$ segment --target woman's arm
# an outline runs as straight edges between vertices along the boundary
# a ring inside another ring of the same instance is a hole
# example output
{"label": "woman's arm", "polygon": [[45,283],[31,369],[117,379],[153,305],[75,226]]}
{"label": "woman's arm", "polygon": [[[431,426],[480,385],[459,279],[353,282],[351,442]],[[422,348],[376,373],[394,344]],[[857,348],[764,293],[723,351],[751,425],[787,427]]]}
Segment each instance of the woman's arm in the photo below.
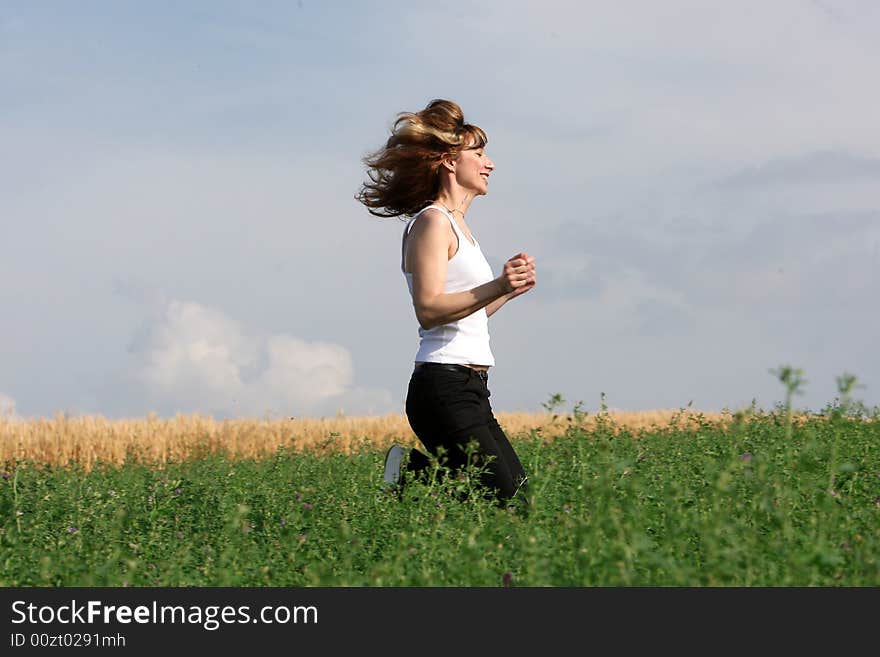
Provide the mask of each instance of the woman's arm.
{"label": "woman's arm", "polygon": [[493,301],[486,306],[486,310],[487,316],[491,316],[493,314],[503,306],[510,298],[509,294],[506,294]]}
{"label": "woman's arm", "polygon": [[406,260],[413,277],[413,302],[418,321],[425,330],[464,318],[524,286],[529,285],[533,278],[526,261],[513,258],[506,263],[502,274],[493,280],[466,291],[446,294],[444,290],[450,248],[457,244],[457,239],[447,218],[441,212],[428,209],[413,226],[407,239]]}
{"label": "woman's arm", "polygon": [[535,258],[522,252],[516,255],[513,259],[517,259],[524,260],[531,273],[531,279],[524,285],[496,299],[486,306],[486,310],[487,316],[490,316],[502,307],[506,302],[531,290],[536,285],[535,268]]}

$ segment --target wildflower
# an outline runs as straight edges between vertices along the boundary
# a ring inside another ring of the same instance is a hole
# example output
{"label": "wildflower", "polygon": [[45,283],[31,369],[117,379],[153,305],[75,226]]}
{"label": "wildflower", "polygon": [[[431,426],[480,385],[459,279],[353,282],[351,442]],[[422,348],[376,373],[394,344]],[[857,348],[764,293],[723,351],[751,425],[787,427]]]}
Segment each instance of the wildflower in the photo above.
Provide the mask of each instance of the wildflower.
{"label": "wildflower", "polygon": [[569,505],[565,505],[563,511],[565,512],[563,513],[570,514],[571,512],[571,508]]}
{"label": "wildflower", "polygon": [[10,474],[9,473],[4,471],[0,476],[4,480],[8,480],[10,476]]}
{"label": "wildflower", "polygon": [[742,461],[747,463],[751,461],[753,457],[752,453],[748,452],[744,452],[740,457]]}
{"label": "wildflower", "polygon": [[281,518],[280,523],[282,526],[286,526],[287,524],[287,523],[286,519],[282,519]]}
{"label": "wildflower", "polygon": [[67,531],[68,534],[74,534],[78,532],[78,529],[75,527],[74,526],[70,526]]}
{"label": "wildflower", "polygon": [[174,495],[178,496],[182,494],[182,489],[178,487],[174,491]]}
{"label": "wildflower", "polygon": [[513,576],[512,572],[506,571],[502,577],[502,582],[503,586],[508,587],[512,586],[513,580]]}
{"label": "wildflower", "polygon": [[303,508],[308,511],[314,510],[313,509],[314,507],[312,503],[306,502],[303,504]]}
{"label": "wildflower", "polygon": [[880,497],[877,497],[874,501],[875,504],[879,507],[880,507]]}

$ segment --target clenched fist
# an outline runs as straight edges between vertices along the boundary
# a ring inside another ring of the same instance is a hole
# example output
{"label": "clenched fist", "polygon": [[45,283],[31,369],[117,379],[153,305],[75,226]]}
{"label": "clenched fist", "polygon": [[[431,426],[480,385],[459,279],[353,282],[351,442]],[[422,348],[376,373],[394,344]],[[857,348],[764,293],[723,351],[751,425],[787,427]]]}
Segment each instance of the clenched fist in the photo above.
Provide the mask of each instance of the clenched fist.
{"label": "clenched fist", "polygon": [[535,259],[522,251],[505,262],[502,273],[497,279],[501,284],[505,294],[511,299],[524,293],[534,288],[536,284]]}

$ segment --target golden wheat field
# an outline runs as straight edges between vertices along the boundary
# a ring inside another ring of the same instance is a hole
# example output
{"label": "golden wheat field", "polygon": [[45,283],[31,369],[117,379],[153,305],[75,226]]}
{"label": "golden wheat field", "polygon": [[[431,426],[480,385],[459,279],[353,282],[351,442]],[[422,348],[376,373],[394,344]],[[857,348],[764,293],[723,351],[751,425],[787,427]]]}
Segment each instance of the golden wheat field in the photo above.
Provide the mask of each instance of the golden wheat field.
{"label": "golden wheat field", "polygon": [[[51,465],[64,465],[74,462],[90,470],[97,462],[117,464],[134,461],[159,465],[216,452],[224,452],[235,457],[260,457],[284,448],[295,451],[332,452],[349,453],[366,445],[382,450],[395,442],[415,446],[417,441],[404,415],[318,418],[216,420],[210,417],[189,415],[166,419],[151,415],[145,418],[117,420],[99,416],[67,417],[59,413],[55,418],[20,420],[0,419],[0,463],[24,460]],[[576,418],[570,415],[545,413],[497,413],[496,418],[510,438],[533,434],[549,439],[562,435],[573,421],[588,431],[598,419],[593,415]],[[635,430],[699,421],[718,422],[731,419],[731,414],[709,413],[678,409],[633,412],[609,411],[605,414],[610,426]]]}

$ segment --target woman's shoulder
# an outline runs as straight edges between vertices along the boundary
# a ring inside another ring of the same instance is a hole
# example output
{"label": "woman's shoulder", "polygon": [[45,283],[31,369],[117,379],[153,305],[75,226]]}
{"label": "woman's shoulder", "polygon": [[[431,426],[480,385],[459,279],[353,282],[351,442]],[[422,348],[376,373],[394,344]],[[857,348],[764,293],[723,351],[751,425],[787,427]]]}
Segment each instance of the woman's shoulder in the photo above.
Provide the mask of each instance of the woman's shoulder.
{"label": "woman's shoulder", "polygon": [[453,230],[448,216],[441,210],[434,206],[429,206],[419,211],[411,220],[409,228],[414,229],[419,226],[424,230]]}
{"label": "woman's shoulder", "polygon": [[416,218],[422,216],[435,218],[431,220],[435,220],[438,218],[444,218],[448,216],[441,208],[435,205],[429,205],[419,211],[413,218]]}

